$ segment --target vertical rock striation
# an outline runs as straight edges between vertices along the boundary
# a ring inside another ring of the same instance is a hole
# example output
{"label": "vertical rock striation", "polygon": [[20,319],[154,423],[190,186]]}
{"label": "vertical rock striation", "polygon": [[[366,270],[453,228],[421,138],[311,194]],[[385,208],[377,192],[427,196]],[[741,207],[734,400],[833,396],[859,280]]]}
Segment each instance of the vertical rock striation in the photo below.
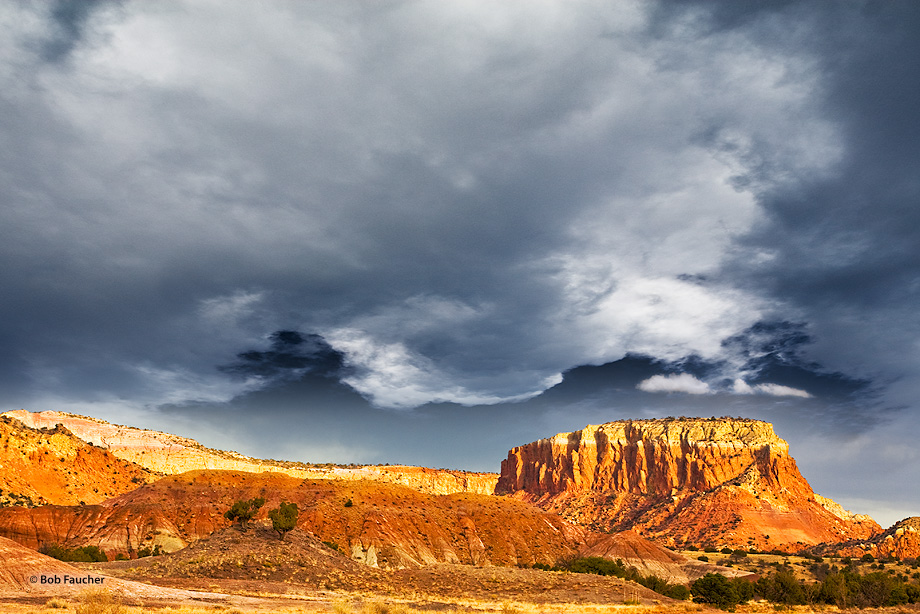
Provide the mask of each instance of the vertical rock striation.
{"label": "vertical rock striation", "polygon": [[770,423],[746,419],[666,419],[617,421],[551,437],[511,449],[503,465],[496,492],[512,495],[558,512],[569,519],[602,530],[635,530],[647,536],[659,537],[672,544],[715,544],[736,547],[761,547],[796,546],[868,536],[881,529],[871,519],[850,514],[831,501],[815,494],[796,466],[785,441],[776,436]]}

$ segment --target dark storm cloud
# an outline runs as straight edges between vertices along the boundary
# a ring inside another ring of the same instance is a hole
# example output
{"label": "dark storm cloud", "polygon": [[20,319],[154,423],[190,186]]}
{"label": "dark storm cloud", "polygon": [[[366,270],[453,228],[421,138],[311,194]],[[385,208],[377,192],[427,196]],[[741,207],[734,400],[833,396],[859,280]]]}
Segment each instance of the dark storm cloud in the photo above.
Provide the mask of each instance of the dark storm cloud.
{"label": "dark storm cloud", "polygon": [[[344,3],[6,3],[0,12],[0,198],[0,323],[2,400],[14,407],[84,411],[124,422],[186,419],[190,435],[215,436],[237,424],[254,451],[288,445],[302,457],[469,465],[480,452],[609,419],[663,414],[748,415],[776,420],[782,436],[812,437],[800,462],[830,480],[836,463],[860,463],[910,484],[919,458],[908,444],[918,433],[920,245],[918,8],[912,3],[723,2],[509,4],[412,2],[367,6]],[[313,418],[321,427],[303,444],[283,422],[306,426]],[[451,432],[489,442],[466,451],[446,439]],[[258,436],[254,415],[278,418],[276,431]],[[424,443],[405,451],[401,431]]]}
{"label": "dark storm cloud", "polygon": [[344,364],[344,354],[331,347],[319,334],[303,334],[297,331],[283,330],[272,333],[269,338],[271,343],[270,349],[265,351],[251,350],[239,353],[236,362],[218,367],[223,371],[243,378],[252,376],[269,379],[289,379],[299,377],[306,373],[324,377],[332,377],[340,379],[348,374]]}
{"label": "dark storm cloud", "polygon": [[55,27],[41,45],[41,55],[46,61],[55,62],[62,60],[78,45],[83,36],[83,31],[93,12],[101,5],[111,0],[58,0],[48,3],[50,17]]}

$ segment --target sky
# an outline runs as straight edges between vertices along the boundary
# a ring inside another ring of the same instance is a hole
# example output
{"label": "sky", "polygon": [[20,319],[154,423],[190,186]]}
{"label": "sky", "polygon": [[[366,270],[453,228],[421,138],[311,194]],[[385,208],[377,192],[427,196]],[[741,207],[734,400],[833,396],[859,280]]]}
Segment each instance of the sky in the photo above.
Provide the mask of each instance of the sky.
{"label": "sky", "polygon": [[617,419],[675,416],[740,416],[771,421],[815,490],[886,525],[920,512],[920,62],[920,5],[908,0],[880,2],[427,1],[20,1],[0,4],[0,405],[3,409],[58,410],[177,433],[250,455],[310,462],[395,463],[496,472],[511,446]]}

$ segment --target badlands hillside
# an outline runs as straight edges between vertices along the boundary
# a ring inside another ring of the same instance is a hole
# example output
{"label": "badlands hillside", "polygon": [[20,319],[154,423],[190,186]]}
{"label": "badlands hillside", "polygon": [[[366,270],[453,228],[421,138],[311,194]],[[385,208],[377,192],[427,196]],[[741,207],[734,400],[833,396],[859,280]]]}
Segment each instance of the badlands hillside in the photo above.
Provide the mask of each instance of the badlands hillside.
{"label": "badlands hillside", "polygon": [[112,424],[95,418],[54,411],[33,412],[22,410],[5,412],[0,417],[12,418],[33,429],[53,429],[59,424],[80,439],[106,450],[114,456],[137,465],[157,474],[172,475],[197,470],[223,470],[259,473],[269,471],[305,479],[369,480],[398,484],[431,494],[448,494],[458,492],[493,494],[498,474],[431,469],[422,467],[395,466],[347,466],[313,465],[297,462],[257,459],[234,452],[208,448],[193,439],[162,432]]}
{"label": "badlands hillside", "polygon": [[[720,559],[723,568],[692,552],[696,549],[770,550],[803,551],[816,555],[913,559],[920,554],[920,522],[909,518],[885,532],[869,517],[855,515],[813,492],[771,424],[745,418],[629,420],[592,426],[513,448],[501,465],[501,475],[397,466],[332,466],[250,458],[237,453],[210,449],[190,439],[69,414],[17,411],[0,416],[4,445],[0,459],[0,540],[13,559],[74,574],[34,552],[54,544],[66,550],[95,545],[113,562],[90,564],[125,595],[163,595],[166,601],[192,598],[183,589],[298,596],[329,601],[328,590],[345,594],[430,595],[444,601],[462,595],[478,599],[496,595],[552,603],[671,602],[629,580],[540,571],[589,556],[618,561],[667,582],[687,585],[709,573],[746,577],[763,569],[737,565],[739,559]],[[296,503],[299,513],[295,529],[282,540],[270,530],[269,512],[283,501]],[[223,515],[236,501],[264,497],[265,502],[246,531]],[[0,593],[30,593],[21,573],[0,570]]]}
{"label": "badlands hillside", "polygon": [[75,436],[62,426],[39,429],[30,428],[11,418],[0,415],[0,506],[16,505],[28,507],[47,504],[74,505],[83,503],[94,504],[109,498],[135,489],[159,476],[143,467],[113,455],[110,451],[94,446]]}
{"label": "badlands hillside", "polygon": [[718,547],[797,550],[810,545],[870,538],[882,530],[870,517],[851,514],[834,502],[815,494],[799,471],[785,441],[776,436],[770,423],[745,419],[670,419],[614,421],[512,448],[502,466],[497,491],[556,512],[576,524],[602,531],[632,530],[669,546],[709,545]]}

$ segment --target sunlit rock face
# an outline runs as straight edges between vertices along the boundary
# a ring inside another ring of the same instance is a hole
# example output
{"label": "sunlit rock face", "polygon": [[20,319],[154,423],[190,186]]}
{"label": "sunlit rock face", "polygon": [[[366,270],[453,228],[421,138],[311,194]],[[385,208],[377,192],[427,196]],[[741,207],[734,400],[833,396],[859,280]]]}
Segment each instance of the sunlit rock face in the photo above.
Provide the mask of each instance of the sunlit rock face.
{"label": "sunlit rock face", "polygon": [[353,466],[313,465],[305,463],[253,458],[235,452],[208,448],[193,439],[162,432],[114,424],[95,418],[54,411],[33,412],[17,410],[2,414],[32,428],[54,428],[60,424],[80,439],[106,450],[116,457],[129,461],[158,474],[173,475],[195,470],[223,470],[259,473],[269,471],[304,479],[370,480],[403,485],[430,494],[448,494],[465,492],[492,495],[498,478],[497,474],[392,465],[380,466]]}
{"label": "sunlit rock face", "polygon": [[571,520],[600,530],[634,530],[673,545],[715,545],[739,548],[792,547],[871,536],[881,529],[872,519],[851,514],[832,501],[816,495],[800,473],[786,443],[776,435],[770,423],[754,420],[729,418],[711,419],[670,418],[666,419],[618,421],[561,434],[512,449],[503,464],[496,492],[512,495],[560,513]]}

